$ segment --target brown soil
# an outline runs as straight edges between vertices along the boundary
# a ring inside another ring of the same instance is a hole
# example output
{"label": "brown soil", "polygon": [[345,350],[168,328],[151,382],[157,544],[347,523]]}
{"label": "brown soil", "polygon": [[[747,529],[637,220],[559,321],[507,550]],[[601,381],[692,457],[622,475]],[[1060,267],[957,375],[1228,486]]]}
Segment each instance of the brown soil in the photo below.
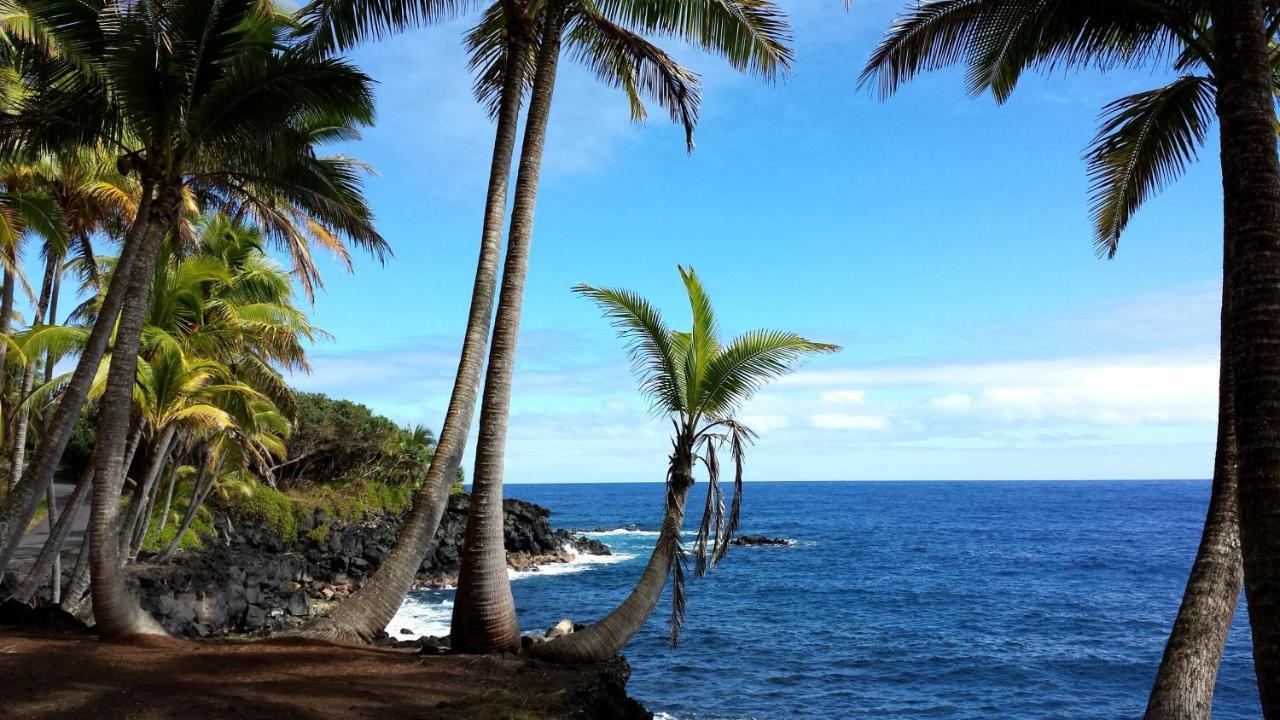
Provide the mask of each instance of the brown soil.
{"label": "brown soil", "polygon": [[110,644],[90,635],[0,634],[0,718],[131,718],[236,719],[430,718],[503,719],[633,717],[612,708],[625,681],[625,665],[574,667],[549,664],[511,656],[418,656],[406,650],[346,646],[306,640],[287,639],[252,642],[198,642],[157,638]]}

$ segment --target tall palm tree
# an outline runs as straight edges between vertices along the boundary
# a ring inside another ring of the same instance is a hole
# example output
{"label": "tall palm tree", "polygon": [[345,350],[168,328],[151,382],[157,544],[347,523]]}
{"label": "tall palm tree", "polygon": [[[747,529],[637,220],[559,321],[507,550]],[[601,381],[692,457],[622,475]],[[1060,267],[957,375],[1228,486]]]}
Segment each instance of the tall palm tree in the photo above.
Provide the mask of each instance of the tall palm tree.
{"label": "tall palm tree", "polygon": [[[876,79],[885,96],[920,72],[955,63],[967,64],[969,90],[975,94],[989,91],[1000,103],[1009,97],[1023,70],[1055,66],[1146,66],[1166,63],[1179,77],[1166,86],[1124,97],[1104,107],[1101,130],[1087,154],[1096,238],[1100,251],[1112,257],[1131,217],[1149,196],[1180,176],[1197,153],[1212,127],[1223,79],[1209,5],[1202,0],[1067,2],[1062,0],[954,2],[935,0],[905,10],[876,50],[863,73],[863,83]],[[1199,549],[1148,703],[1146,718],[1208,718],[1217,670],[1238,599],[1242,576],[1237,490],[1236,413],[1232,345],[1233,283],[1229,269],[1237,265],[1230,247],[1224,249],[1222,344],[1218,436],[1211,500]],[[1273,79],[1280,79],[1280,57],[1273,54],[1267,67]],[[1269,6],[1269,28],[1276,29],[1277,8]]]}
{"label": "tall palm tree", "polygon": [[[646,40],[641,33],[680,37],[725,58],[735,68],[771,80],[791,67],[786,17],[773,3],[764,0],[674,1],[657,4],[627,0],[602,3],[573,0],[547,0],[541,8],[539,40],[494,330],[489,353],[477,445],[471,509],[469,514],[451,626],[452,647],[460,651],[491,652],[519,646],[519,630],[507,574],[503,535],[502,494],[503,464],[513,373],[542,158],[562,43],[604,82],[625,89],[636,120],[645,116],[641,92],[655,99],[685,131],[687,149],[692,150],[699,103],[697,76],[675,63],[666,53]],[[469,38],[472,48],[481,56],[496,45],[498,14],[490,12]],[[482,98],[488,86],[480,85]]]}
{"label": "tall palm tree", "polygon": [[[372,107],[368,78],[342,61],[295,50],[287,44],[289,29],[271,8],[253,0],[204,0],[159,6],[129,2],[30,0],[22,6],[41,23],[66,56],[27,52],[33,93],[12,116],[0,119],[6,144],[44,150],[75,143],[105,143],[124,150],[121,162],[141,179],[142,200],[125,242],[92,339],[59,406],[51,452],[42,447],[30,473],[51,473],[105,343],[109,327],[116,325],[111,365],[99,410],[91,529],[94,616],[106,636],[162,632],[127,592],[116,556],[116,518],[137,353],[157,251],[163,238],[176,229],[188,186],[222,200],[253,204],[267,191],[289,199],[328,226],[377,252],[383,248],[349,165],[331,166],[318,163],[302,118],[327,117],[348,124],[370,122]],[[40,81],[58,76],[56,85]],[[60,425],[65,409],[72,415]]]}
{"label": "tall palm tree", "polygon": [[[781,41],[786,26],[765,24],[771,5],[751,0],[678,1],[658,4],[621,0],[583,5],[585,15],[548,0],[499,0],[490,5],[468,38],[478,95],[497,123],[476,276],[462,351],[435,458],[394,546],[373,577],[328,617],[314,622],[308,634],[329,637],[370,640],[383,630],[398,609],[432,543],[460,464],[474,412],[493,311],[508,185],[523,94],[533,83],[541,38],[552,38],[558,50],[561,32],[570,27],[567,38],[574,51],[602,80],[625,90],[637,120],[645,115],[641,95],[652,96],[691,132],[697,111],[698,89],[696,78],[623,24],[688,39],[729,57],[735,66],[755,69],[763,74],[790,61]],[[412,26],[454,17],[481,4],[467,0],[315,0],[300,12],[311,42],[320,48],[343,47]],[[544,128],[554,76],[553,67],[542,75],[544,106],[529,123]],[[525,201],[518,212],[530,218],[537,173],[522,172]],[[541,141],[535,154],[527,132],[522,158],[541,157]],[[545,21],[558,16],[560,25],[549,30]]]}
{"label": "tall palm tree", "polygon": [[[690,332],[671,331],[656,308],[639,296],[626,290],[577,285],[574,291],[598,304],[626,342],[642,392],[651,400],[654,413],[669,416],[675,429],[667,472],[663,520],[657,544],[636,587],[618,607],[586,629],[529,647],[531,652],[544,657],[576,662],[599,662],[614,657],[643,626],[659,600],[669,575],[672,579],[671,643],[676,644],[683,620],[686,554],[681,537],[686,501],[699,461],[707,470],[707,493],[695,546],[695,574],[700,576],[723,558],[738,527],[743,488],[745,449],[755,434],[735,419],[736,411],[764,384],[790,372],[807,356],[838,351],[839,346],[816,343],[789,332],[762,330],[749,332],[723,345],[711,301],[693,269],[679,268],[693,315]],[[734,494],[727,516],[717,453],[727,447],[734,464]]]}
{"label": "tall palm tree", "polygon": [[1280,440],[1274,430],[1280,422],[1280,311],[1280,269],[1274,261],[1280,251],[1280,171],[1275,138],[1276,117],[1272,66],[1269,54],[1269,38],[1275,26],[1262,0],[1210,0],[1209,7],[1214,29],[1218,86],[1216,113],[1219,120],[1224,203],[1225,273],[1230,291],[1229,359],[1234,376],[1236,432],[1239,456],[1239,495],[1241,541],[1256,673],[1264,717],[1273,720],[1280,717],[1280,536]]}
{"label": "tall palm tree", "polygon": [[[529,78],[523,63],[507,63],[499,71],[494,145],[490,165],[476,271],[459,362],[434,459],[393,547],[372,578],[329,616],[317,619],[307,630],[307,634],[338,639],[372,641],[397,612],[430,548],[448,500],[448,489],[458,471],[472,421],[496,292],[503,223],[506,211],[510,170],[515,146],[523,90]],[[300,11],[310,46],[321,52],[333,47],[343,48],[410,27],[454,16],[478,4],[467,0],[315,0]],[[501,11],[506,21],[505,53],[524,58],[531,42],[525,0],[501,0]]]}

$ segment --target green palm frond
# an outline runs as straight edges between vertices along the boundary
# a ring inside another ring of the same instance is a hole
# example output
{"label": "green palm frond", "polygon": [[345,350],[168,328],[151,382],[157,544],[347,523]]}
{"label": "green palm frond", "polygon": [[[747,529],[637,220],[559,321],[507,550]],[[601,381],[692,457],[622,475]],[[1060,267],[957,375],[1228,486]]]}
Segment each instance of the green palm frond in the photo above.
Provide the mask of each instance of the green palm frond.
{"label": "green palm frond", "polygon": [[318,52],[347,49],[361,42],[383,38],[404,30],[449,20],[462,15],[478,6],[478,0],[313,0],[297,12],[303,42],[312,50]]}
{"label": "green palm frond", "polygon": [[1182,175],[1188,163],[1194,161],[1214,120],[1215,90],[1210,78],[1186,75],[1161,88],[1127,96],[1104,106],[1102,126],[1086,155],[1091,186],[1092,212],[1099,252],[1111,258],[1116,254],[1120,237],[1132,216],[1147,198]]}
{"label": "green palm frond", "polygon": [[785,13],[769,0],[592,0],[600,14],[637,31],[675,38],[694,44],[711,53],[725,58],[733,68],[771,80],[791,70],[794,54],[790,47],[791,31]]}
{"label": "green palm frond", "polygon": [[694,147],[693,135],[698,119],[701,88],[698,75],[685,68],[659,48],[635,33],[609,20],[586,6],[577,16],[568,34],[568,42],[576,57],[605,84],[623,88],[629,98],[633,120],[641,121],[647,117],[642,97],[650,98],[666,109],[671,119],[684,128],[687,148],[691,153]]}
{"label": "green palm frond", "polygon": [[657,309],[637,294],[625,290],[601,288],[580,284],[572,288],[574,292],[595,302],[604,312],[625,342],[632,362],[632,368],[639,380],[642,389],[652,400],[654,409],[672,413],[680,413],[686,409],[677,378],[681,372],[672,342],[671,334]]}
{"label": "green palm frond", "polygon": [[731,342],[710,361],[704,374],[702,392],[697,405],[699,411],[708,416],[729,416],[764,384],[793,371],[799,362],[809,355],[840,351],[840,346],[813,342],[793,333],[779,331],[759,330],[744,334]]}

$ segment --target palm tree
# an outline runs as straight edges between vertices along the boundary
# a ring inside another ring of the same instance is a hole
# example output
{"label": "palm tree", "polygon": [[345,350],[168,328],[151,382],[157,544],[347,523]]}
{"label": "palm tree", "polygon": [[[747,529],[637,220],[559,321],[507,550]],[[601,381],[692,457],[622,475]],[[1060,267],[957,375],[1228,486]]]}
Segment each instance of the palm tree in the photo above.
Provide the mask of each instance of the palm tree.
{"label": "palm tree", "polygon": [[[397,612],[430,548],[448,500],[448,489],[458,471],[472,420],[493,310],[511,164],[514,152],[523,89],[529,79],[522,63],[508,63],[500,68],[494,145],[491,159],[475,278],[458,368],[433,462],[393,547],[372,578],[328,616],[317,620],[307,629],[307,634],[338,639],[372,641]],[[412,26],[457,15],[475,4],[464,0],[315,0],[300,11],[310,44],[318,53],[333,47],[344,48]],[[515,57],[524,57],[532,40],[522,0],[502,0],[501,6],[506,22],[505,52]]]}
{"label": "palm tree", "polygon": [[[679,1],[655,5],[627,0],[582,5],[584,11],[568,13],[563,3],[534,0],[497,0],[468,37],[478,96],[497,122],[476,277],[462,351],[434,462],[392,549],[372,578],[329,616],[313,623],[307,634],[332,638],[372,640],[382,631],[398,609],[432,543],[460,465],[474,411],[493,310],[509,177],[524,89],[533,83],[540,37],[552,38],[556,46],[542,57],[557,57],[561,32],[568,27],[571,46],[602,80],[625,89],[637,119],[645,116],[640,94],[652,96],[691,132],[696,119],[698,90],[696,78],[619,22],[692,40],[729,57],[735,66],[756,69],[764,75],[789,62],[790,54],[780,42],[786,25],[776,24],[770,4],[743,0]],[[300,12],[310,43],[318,49],[344,47],[408,27],[454,17],[480,4],[469,0],[314,0]],[[531,117],[530,123],[544,128],[555,67],[541,73],[543,92],[535,89],[532,96],[545,98],[540,121]],[[537,173],[522,172],[525,201],[520,212],[531,220]],[[535,153],[527,133],[522,158],[541,158],[541,140]],[[559,18],[549,27],[547,18]]]}
{"label": "palm tree", "polygon": [[[839,351],[839,346],[816,343],[789,332],[762,330],[748,332],[723,345],[711,301],[694,270],[681,266],[680,272],[693,314],[690,332],[670,331],[658,310],[640,296],[626,290],[577,285],[574,291],[599,305],[627,344],[633,368],[643,393],[651,400],[654,413],[669,416],[675,429],[667,472],[663,522],[655,548],[637,586],[618,607],[586,629],[529,647],[538,656],[576,662],[602,662],[615,656],[643,626],[659,600],[669,575],[673,582],[670,628],[672,646],[676,643],[683,620],[686,554],[681,537],[687,495],[694,482],[694,466],[701,461],[707,470],[706,502],[695,544],[695,575],[699,576],[722,560],[738,527],[743,488],[745,449],[755,434],[734,418],[741,405],[766,383],[790,372],[808,355]],[[727,446],[734,464],[734,494],[727,516],[718,453]]]}
{"label": "palm tree", "polygon": [[[786,45],[788,29],[784,14],[770,2],[676,0],[659,4],[620,0],[608,4],[575,0],[548,0],[541,9],[540,38],[522,149],[493,338],[491,342],[480,421],[472,495],[451,626],[452,648],[463,651],[488,652],[519,647],[519,630],[507,575],[503,536],[502,493],[503,465],[512,381],[542,157],[562,42],[603,81],[626,90],[636,120],[646,116],[640,93],[647,94],[663,106],[685,130],[687,149],[692,150],[699,99],[698,78],[639,34],[674,35],[724,57],[735,69],[751,72],[770,80],[790,68],[791,52]],[[473,51],[482,58],[496,46],[500,15],[491,11],[469,37]],[[480,84],[482,98],[488,86]]]}
{"label": "palm tree", "polygon": [[[383,248],[348,163],[336,166],[318,163],[304,118],[325,117],[346,126],[372,120],[369,79],[342,61],[299,51],[287,45],[289,29],[269,7],[252,0],[200,0],[165,6],[58,0],[31,0],[22,4],[66,53],[53,57],[31,48],[24,58],[33,91],[16,113],[2,119],[5,145],[40,150],[101,142],[123,150],[121,162],[140,178],[142,197],[88,346],[60,403],[50,437],[46,437],[31,470],[42,490],[67,439],[112,325],[116,325],[111,365],[99,410],[91,536],[94,614],[105,636],[162,632],[127,592],[116,555],[116,521],[138,348],[157,251],[163,238],[176,229],[188,187],[219,203],[264,206],[263,195],[283,196],[328,227],[379,253]],[[40,83],[46,77],[59,77],[57,84]]]}
{"label": "palm tree", "polygon": [[1216,111],[1219,120],[1224,203],[1225,283],[1230,289],[1229,361],[1234,377],[1234,405],[1239,466],[1240,531],[1256,673],[1264,717],[1280,719],[1280,539],[1274,531],[1280,521],[1280,440],[1273,431],[1280,419],[1280,355],[1275,348],[1280,339],[1280,269],[1273,261],[1280,251],[1280,163],[1276,154],[1274,90],[1269,40],[1276,27],[1262,0],[1209,0],[1218,84]]}
{"label": "palm tree", "polygon": [[[1213,112],[1220,102],[1223,74],[1208,4],[1191,0],[1157,3],[1134,0],[1091,2],[988,0],[962,3],[937,0],[906,9],[867,63],[862,82],[878,80],[881,93],[887,96],[920,72],[955,63],[967,64],[969,89],[975,95],[989,90],[999,103],[1008,98],[1023,70],[1055,66],[1141,66],[1168,60],[1179,77],[1164,87],[1123,97],[1104,107],[1101,130],[1087,154],[1096,237],[1100,251],[1111,258],[1131,217],[1149,196],[1177,178],[1195,157],[1213,125]],[[1218,440],[1211,500],[1198,553],[1148,704],[1146,718],[1208,718],[1217,670],[1239,595],[1242,575],[1237,488],[1236,389],[1232,348],[1233,282],[1230,271],[1224,273]],[[1267,67],[1272,79],[1280,78],[1280,57],[1272,56]],[[1237,264],[1229,245],[1223,253],[1227,270]],[[1270,29],[1276,28],[1277,8],[1269,8]]]}

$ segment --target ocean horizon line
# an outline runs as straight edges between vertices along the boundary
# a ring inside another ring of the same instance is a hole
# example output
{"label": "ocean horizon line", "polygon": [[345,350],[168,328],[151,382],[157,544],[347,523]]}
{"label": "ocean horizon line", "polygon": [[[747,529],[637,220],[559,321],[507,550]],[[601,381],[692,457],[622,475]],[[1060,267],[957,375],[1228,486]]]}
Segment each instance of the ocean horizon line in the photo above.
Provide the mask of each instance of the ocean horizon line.
{"label": "ocean horizon line", "polygon": [[[1171,482],[1198,482],[1209,483],[1212,479],[1207,477],[1157,478],[1036,478],[1032,479],[998,478],[905,479],[847,479],[763,480],[749,479],[744,481],[753,484],[925,484],[933,483],[943,484],[988,483],[1028,484],[1041,483],[1045,484],[1062,483],[1148,483]],[[587,485],[649,485],[662,486],[666,481],[634,480],[551,481],[521,481],[509,480],[504,482],[505,486]],[[469,490],[472,484],[468,482],[463,485]]]}

